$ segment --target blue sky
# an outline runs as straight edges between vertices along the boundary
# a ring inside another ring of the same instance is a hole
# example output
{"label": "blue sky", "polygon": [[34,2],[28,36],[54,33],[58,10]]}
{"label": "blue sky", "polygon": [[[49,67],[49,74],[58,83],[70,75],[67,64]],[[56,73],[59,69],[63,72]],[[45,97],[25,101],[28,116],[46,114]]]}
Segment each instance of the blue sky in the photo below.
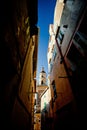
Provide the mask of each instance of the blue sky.
{"label": "blue sky", "polygon": [[38,49],[38,54],[37,69],[37,79],[38,77],[42,67],[44,67],[45,72],[48,74],[48,70],[47,59],[47,51],[48,47],[49,35],[49,24],[52,24],[53,22],[54,13],[54,9],[56,2],[56,0],[38,0],[38,22],[37,26],[40,28],[39,34]]}

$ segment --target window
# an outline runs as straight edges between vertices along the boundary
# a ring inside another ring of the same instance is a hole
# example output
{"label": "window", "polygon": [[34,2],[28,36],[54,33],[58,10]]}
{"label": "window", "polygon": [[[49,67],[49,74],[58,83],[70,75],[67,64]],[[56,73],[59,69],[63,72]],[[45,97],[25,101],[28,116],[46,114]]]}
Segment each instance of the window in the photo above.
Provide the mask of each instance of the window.
{"label": "window", "polygon": [[82,48],[82,49],[87,50],[87,37],[80,32],[79,31],[75,34],[74,39]]}
{"label": "window", "polygon": [[56,88],[55,81],[53,81],[52,84],[53,89],[54,93],[54,99],[58,98],[57,97],[57,95]]}
{"label": "window", "polygon": [[60,31],[62,30],[59,31],[58,40],[59,44],[63,44],[62,43],[64,37],[64,34]]}
{"label": "window", "polygon": [[61,44],[62,44],[62,43],[64,36],[65,33],[67,29],[68,25],[62,25],[60,28],[58,35],[58,43]]}
{"label": "window", "polygon": [[46,110],[46,102],[44,102],[44,110]]}
{"label": "window", "polygon": [[70,66],[72,71],[75,71],[79,63],[79,62],[82,58],[82,56],[73,44],[72,44],[70,49],[67,55],[67,59],[68,58],[70,62]]}
{"label": "window", "polygon": [[47,112],[46,106],[47,106],[46,102],[45,101],[44,104],[44,109],[43,109],[46,114]]}
{"label": "window", "polygon": [[50,63],[50,73],[52,71],[53,65],[54,64]]}
{"label": "window", "polygon": [[51,73],[53,68],[53,64],[57,54],[57,48],[55,43],[53,50],[52,51],[52,57],[49,61],[49,68],[48,66],[49,70],[49,73]]}
{"label": "window", "polygon": [[41,84],[43,84],[43,80],[42,79]]}
{"label": "window", "polygon": [[56,45],[54,45],[53,56],[52,55],[53,62],[55,59],[57,54],[57,50]]}
{"label": "window", "polygon": [[67,0],[64,0],[64,2],[65,4]]}

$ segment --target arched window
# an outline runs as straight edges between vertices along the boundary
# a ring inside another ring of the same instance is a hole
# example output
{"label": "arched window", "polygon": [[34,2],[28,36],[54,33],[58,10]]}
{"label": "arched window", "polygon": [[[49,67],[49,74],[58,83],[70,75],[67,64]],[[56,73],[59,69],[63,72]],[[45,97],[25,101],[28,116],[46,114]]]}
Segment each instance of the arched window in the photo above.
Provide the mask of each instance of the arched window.
{"label": "arched window", "polygon": [[43,84],[43,80],[42,79],[41,84]]}

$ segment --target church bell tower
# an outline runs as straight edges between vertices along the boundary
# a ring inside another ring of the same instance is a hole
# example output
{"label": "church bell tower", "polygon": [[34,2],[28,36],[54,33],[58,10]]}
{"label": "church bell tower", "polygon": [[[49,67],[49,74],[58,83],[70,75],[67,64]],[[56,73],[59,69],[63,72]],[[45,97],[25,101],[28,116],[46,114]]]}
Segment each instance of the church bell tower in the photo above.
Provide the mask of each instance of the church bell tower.
{"label": "church bell tower", "polygon": [[39,85],[46,85],[46,72],[44,71],[44,67],[42,67],[42,69],[39,75]]}

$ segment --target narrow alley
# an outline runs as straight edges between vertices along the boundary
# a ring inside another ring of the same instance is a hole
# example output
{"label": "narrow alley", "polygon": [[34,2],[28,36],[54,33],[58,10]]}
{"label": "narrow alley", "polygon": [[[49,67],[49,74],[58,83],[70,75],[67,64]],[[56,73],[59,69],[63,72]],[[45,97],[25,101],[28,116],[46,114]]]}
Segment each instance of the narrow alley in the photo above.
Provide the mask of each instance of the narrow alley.
{"label": "narrow alley", "polygon": [[86,90],[87,84],[86,80],[87,80],[87,0],[56,0],[55,6],[53,14],[53,23],[50,23],[48,31],[49,35],[48,45],[47,52],[46,57],[47,55],[48,72],[47,74],[43,65],[39,74],[39,78],[37,81],[38,52],[39,41],[40,33],[40,27],[37,26],[38,20],[38,0],[1,0],[0,5],[0,67],[0,119],[1,117],[0,126],[1,130],[9,129],[16,130],[56,130],[77,130],[81,129],[83,130],[87,128],[86,121],[86,115],[87,111],[86,106],[86,96],[87,92]]}

